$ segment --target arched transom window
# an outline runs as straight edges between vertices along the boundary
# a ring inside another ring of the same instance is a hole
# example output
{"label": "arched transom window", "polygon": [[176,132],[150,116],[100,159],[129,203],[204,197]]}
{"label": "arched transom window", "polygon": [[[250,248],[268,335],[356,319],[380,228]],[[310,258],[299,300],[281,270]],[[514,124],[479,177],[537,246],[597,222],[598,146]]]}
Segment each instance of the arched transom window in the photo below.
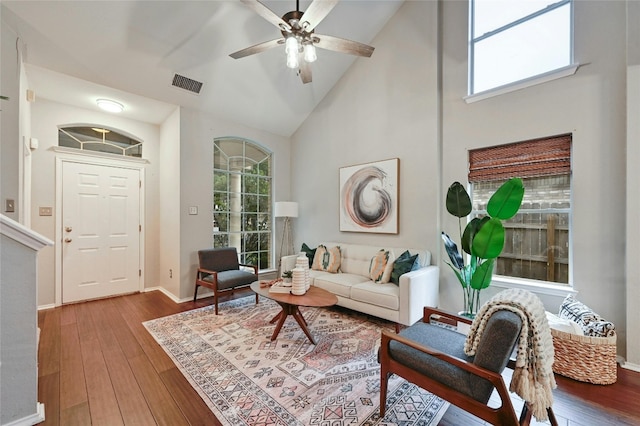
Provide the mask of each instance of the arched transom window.
{"label": "arched transom window", "polygon": [[131,136],[102,126],[97,125],[95,126],[71,126],[59,128],[59,146],[85,150],[142,158],[142,141],[136,139]]}

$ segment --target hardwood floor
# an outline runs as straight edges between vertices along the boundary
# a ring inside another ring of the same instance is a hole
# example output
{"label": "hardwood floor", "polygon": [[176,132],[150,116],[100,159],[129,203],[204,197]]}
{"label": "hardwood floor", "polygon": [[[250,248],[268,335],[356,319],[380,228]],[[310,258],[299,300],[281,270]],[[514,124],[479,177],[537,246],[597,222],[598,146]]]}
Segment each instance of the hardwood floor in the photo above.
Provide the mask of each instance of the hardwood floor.
{"label": "hardwood floor", "polygon": [[[160,292],[156,291],[59,307],[38,312],[41,331],[39,354],[39,401],[45,404],[46,425],[221,425],[166,354],[145,329],[141,322],[212,304],[212,299],[176,304]],[[561,426],[640,425],[640,373],[619,369],[618,382],[608,386],[589,385],[557,376],[558,388],[554,392],[555,401],[554,409]],[[439,425],[480,425],[484,423],[451,405]],[[243,291],[237,297],[250,294]]]}

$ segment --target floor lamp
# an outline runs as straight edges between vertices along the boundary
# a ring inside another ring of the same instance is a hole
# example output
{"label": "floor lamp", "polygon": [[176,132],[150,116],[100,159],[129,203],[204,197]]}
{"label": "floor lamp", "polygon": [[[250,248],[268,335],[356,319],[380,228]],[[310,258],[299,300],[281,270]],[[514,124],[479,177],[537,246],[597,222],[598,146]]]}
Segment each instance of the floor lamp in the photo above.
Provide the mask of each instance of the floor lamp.
{"label": "floor lamp", "polygon": [[[281,260],[282,256],[290,254],[293,249],[293,243],[291,225],[291,218],[298,218],[298,202],[276,202],[274,209],[274,217],[284,217],[283,232],[281,242],[278,265],[277,277],[281,277]],[[286,247],[285,246],[285,240],[286,242]],[[286,251],[282,250],[286,249]]]}

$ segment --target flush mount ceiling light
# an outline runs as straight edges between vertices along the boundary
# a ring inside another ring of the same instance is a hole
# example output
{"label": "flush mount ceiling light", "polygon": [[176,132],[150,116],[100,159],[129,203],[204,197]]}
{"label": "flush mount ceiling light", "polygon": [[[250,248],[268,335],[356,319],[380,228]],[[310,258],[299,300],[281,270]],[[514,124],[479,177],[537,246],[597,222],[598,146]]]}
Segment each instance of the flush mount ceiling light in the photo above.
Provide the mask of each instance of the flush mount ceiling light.
{"label": "flush mount ceiling light", "polygon": [[118,102],[112,100],[106,99],[98,99],[96,102],[99,107],[104,110],[109,112],[116,113],[122,112],[124,108],[124,106]]}

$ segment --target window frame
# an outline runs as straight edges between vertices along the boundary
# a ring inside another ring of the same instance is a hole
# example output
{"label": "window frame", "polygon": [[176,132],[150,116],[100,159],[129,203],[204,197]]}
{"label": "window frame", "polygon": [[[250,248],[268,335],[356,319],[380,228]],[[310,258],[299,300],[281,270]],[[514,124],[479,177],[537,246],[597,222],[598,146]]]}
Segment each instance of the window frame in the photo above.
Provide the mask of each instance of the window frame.
{"label": "window frame", "polygon": [[[575,42],[574,27],[574,0],[559,0],[546,7],[479,36],[474,38],[475,26],[475,0],[469,0],[469,30],[468,53],[468,92],[464,99],[466,103],[472,103],[484,99],[496,96],[575,74],[580,65],[574,61]],[[480,91],[475,92],[475,68],[476,56],[475,47],[477,43],[522,24],[567,5],[569,5],[569,60],[567,65],[538,74]]]}
{"label": "window frame", "polygon": [[[568,278],[567,283],[554,282],[536,279],[494,274],[491,284],[504,288],[513,288],[534,289],[539,292],[551,295],[565,296],[570,293],[576,293],[573,289],[573,178],[571,171],[571,163],[573,139],[572,133],[526,140],[507,144],[469,150],[469,162],[468,191],[474,208],[468,218],[470,220],[480,214],[486,214],[486,211],[475,207],[473,182],[488,182],[494,180],[504,181],[508,176],[521,174],[525,177],[538,177],[567,175],[569,180],[569,207],[545,209],[567,214],[568,227],[567,268]],[[545,172],[539,174],[534,170],[539,170],[541,163],[545,165]],[[537,154],[539,142],[545,148],[542,154]],[[535,213],[545,213],[536,209]],[[512,158],[516,152],[518,158]],[[498,168],[492,172],[490,168]],[[512,169],[520,170],[520,174]]]}
{"label": "window frame", "polygon": [[[550,207],[542,209],[532,209],[520,207],[517,215],[529,214],[535,215],[554,214],[566,215],[566,225],[559,225],[556,230],[562,232],[565,226],[567,227],[567,241],[568,245],[567,250],[567,282],[553,281],[542,279],[530,278],[494,273],[494,280],[497,278],[506,282],[519,281],[530,283],[536,283],[555,287],[572,288],[571,273],[571,262],[572,210],[570,201],[568,207]],[[526,230],[537,229],[531,225],[540,225],[539,231],[544,232],[544,228],[543,223],[530,222],[512,224],[508,221],[504,221],[503,224],[507,233],[509,229],[519,229],[518,235],[522,236],[526,234]],[[486,208],[482,209],[477,209],[475,199],[474,183],[470,182],[468,189],[473,207],[468,219],[485,216],[488,214]],[[512,260],[541,262],[541,260],[532,259],[530,253],[528,258],[523,255],[519,256],[506,256],[504,250],[498,258],[505,261]],[[572,178],[569,173],[569,190],[571,191]],[[562,175],[549,175],[545,177],[556,177]],[[556,260],[557,265],[565,262]]]}
{"label": "window frame", "polygon": [[[262,272],[274,268],[274,262],[273,196],[273,152],[257,143],[248,139],[237,137],[220,137],[214,139],[213,160],[212,217],[212,247],[232,246],[237,248],[240,263],[246,263],[257,264]],[[242,144],[240,152],[229,153],[219,146],[230,142]],[[260,223],[266,224],[266,228],[246,230],[245,226],[249,218],[255,216],[255,226],[259,227]],[[257,250],[247,250],[246,243],[249,234],[255,234]],[[221,190],[217,185],[216,175],[226,174],[226,190]],[[216,153],[218,149],[224,157],[226,168],[222,168],[216,162]],[[230,188],[232,177],[239,178],[240,191],[234,191]],[[263,154],[264,158],[258,161],[247,155],[248,147],[251,151]],[[256,198],[255,210],[247,211],[245,200]],[[247,180],[256,180],[256,192],[247,192]],[[262,194],[259,188],[261,180],[268,181],[269,186],[267,194]],[[231,230],[233,215],[240,226],[239,230]],[[234,171],[230,163],[238,160],[243,164]],[[261,174],[260,170],[265,167],[259,165],[267,161],[268,174]],[[218,221],[225,217],[226,230],[221,230]],[[266,198],[263,209],[259,206],[261,198]],[[266,263],[260,259],[264,253],[267,257]],[[226,235],[226,244],[219,244],[218,241],[224,239]],[[267,245],[266,249],[261,249],[262,244]],[[234,238],[238,244],[231,243]],[[237,212],[233,206],[235,200]],[[224,204],[217,202],[224,199]],[[250,258],[255,255],[255,261]],[[232,196],[237,193],[237,197]]]}
{"label": "window frame", "polygon": [[[144,141],[124,131],[111,127],[99,124],[67,124],[58,126],[58,147],[76,150],[84,152],[90,152],[123,157],[126,158],[143,158],[142,151]],[[74,141],[78,146],[74,146],[66,145],[65,139]],[[132,141],[127,143],[114,140],[114,137]],[[95,149],[101,146],[108,146],[110,150]]]}

